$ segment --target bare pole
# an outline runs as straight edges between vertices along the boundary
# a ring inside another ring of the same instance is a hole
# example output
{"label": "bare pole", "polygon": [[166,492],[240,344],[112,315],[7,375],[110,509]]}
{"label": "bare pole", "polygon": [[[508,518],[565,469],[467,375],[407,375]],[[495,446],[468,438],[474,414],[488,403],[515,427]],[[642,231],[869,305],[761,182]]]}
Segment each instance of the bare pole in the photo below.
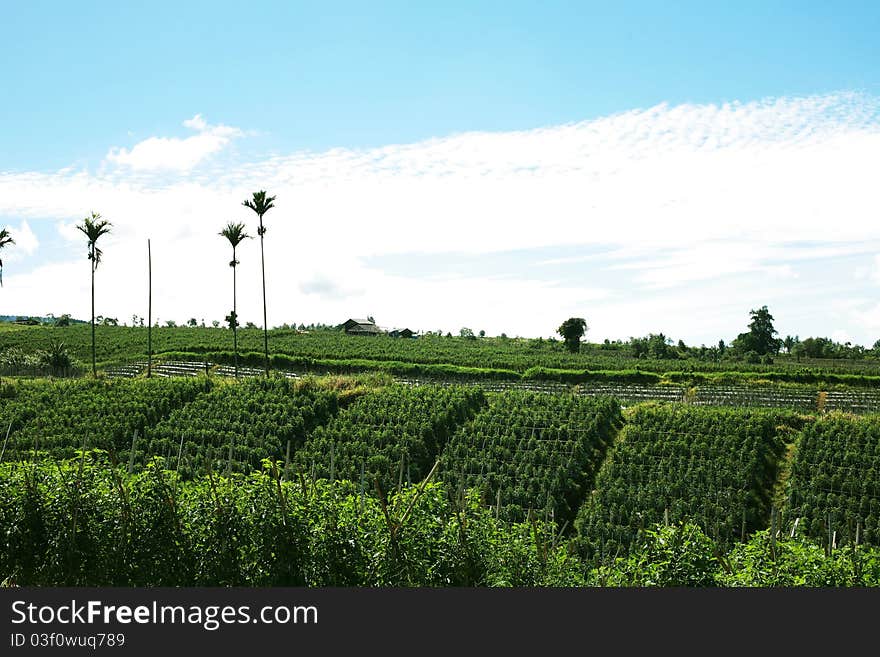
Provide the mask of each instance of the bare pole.
{"label": "bare pole", "polygon": [[150,239],[148,239],[148,359],[147,378],[151,377],[152,353],[152,341],[151,337],[152,325],[151,298],[152,298],[151,279],[151,250]]}

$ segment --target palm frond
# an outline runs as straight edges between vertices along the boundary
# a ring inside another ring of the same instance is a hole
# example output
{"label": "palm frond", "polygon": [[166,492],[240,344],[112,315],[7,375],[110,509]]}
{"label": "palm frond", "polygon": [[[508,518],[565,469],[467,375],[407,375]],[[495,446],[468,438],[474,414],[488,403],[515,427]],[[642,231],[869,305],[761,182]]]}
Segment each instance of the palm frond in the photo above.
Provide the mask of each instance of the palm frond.
{"label": "palm frond", "polygon": [[239,223],[229,222],[218,235],[225,237],[230,243],[233,248],[237,247],[244,239],[247,239],[253,237],[246,233],[244,223],[238,222]]}
{"label": "palm frond", "polygon": [[257,192],[254,191],[252,200],[247,200],[243,201],[242,205],[252,210],[261,217],[267,212],[274,207],[273,203],[276,197],[276,196],[267,197],[264,189]]}
{"label": "palm frond", "polygon": [[91,212],[91,216],[84,219],[82,224],[75,226],[88,238],[88,245],[89,249],[88,258],[94,261],[95,267],[101,261],[102,251],[96,247],[96,242],[101,236],[111,232],[110,227],[113,225],[108,221],[101,219],[100,213]]}

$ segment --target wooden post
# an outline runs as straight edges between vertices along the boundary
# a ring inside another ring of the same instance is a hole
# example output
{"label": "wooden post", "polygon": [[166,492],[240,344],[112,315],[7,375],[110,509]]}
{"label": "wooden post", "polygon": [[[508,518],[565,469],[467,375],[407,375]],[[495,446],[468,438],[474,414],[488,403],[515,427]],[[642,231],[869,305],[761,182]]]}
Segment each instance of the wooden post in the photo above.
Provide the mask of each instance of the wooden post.
{"label": "wooden post", "polygon": [[138,434],[137,429],[135,429],[133,435],[128,466],[128,474],[132,473],[134,464],[135,452]]}
{"label": "wooden post", "polygon": [[771,508],[771,557],[775,562],[776,558],[776,544],[777,522],[777,511],[774,505]]}
{"label": "wooden post", "polygon": [[852,554],[856,578],[860,577],[860,562],[859,558],[858,551],[860,528],[860,519],[858,519],[856,525],[855,540],[853,546]]}
{"label": "wooden post", "polygon": [[364,460],[361,464],[360,475],[359,498],[359,513],[363,513],[363,506],[365,491],[365,473]]}
{"label": "wooden post", "polygon": [[827,526],[828,540],[827,555],[830,556],[832,552],[832,530],[831,513],[830,510],[827,514]]}
{"label": "wooden post", "polygon": [[791,531],[790,538],[794,538],[798,524],[799,524],[800,517],[797,517],[794,523]]}
{"label": "wooden post", "polygon": [[284,468],[283,477],[286,481],[287,477],[289,468],[291,442],[288,438],[286,449],[285,465]]}
{"label": "wooden post", "polygon": [[179,448],[176,468],[176,472],[180,473],[178,472],[180,467],[182,450],[184,438],[184,436],[182,433],[181,436]]}
{"label": "wooden post", "polygon": [[3,456],[5,452],[8,441],[9,435],[11,430],[12,420],[11,420],[8,427],[2,450],[0,450],[0,463],[2,463]]}

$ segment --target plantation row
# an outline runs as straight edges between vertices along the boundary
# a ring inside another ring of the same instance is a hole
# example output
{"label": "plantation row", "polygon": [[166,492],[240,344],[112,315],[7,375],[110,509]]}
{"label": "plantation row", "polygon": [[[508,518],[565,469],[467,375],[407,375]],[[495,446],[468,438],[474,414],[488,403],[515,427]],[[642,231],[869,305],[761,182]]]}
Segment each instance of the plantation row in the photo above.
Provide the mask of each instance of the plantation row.
{"label": "plantation row", "polygon": [[880,550],[864,547],[826,551],[822,545],[799,536],[771,538],[765,530],[724,552],[694,524],[674,524],[649,527],[632,554],[594,567],[572,552],[558,536],[555,525],[537,520],[513,525],[500,520],[473,495],[458,497],[438,483],[405,487],[381,499],[361,494],[351,482],[290,482],[281,480],[277,464],[253,475],[207,476],[183,482],[158,459],[142,473],[131,475],[92,453],[61,463],[0,465],[0,585],[31,586],[624,586],[811,586],[880,586]]}
{"label": "plantation row", "polygon": [[[848,361],[844,359],[797,359],[780,355],[772,365],[749,364],[741,361],[669,360],[638,358],[597,345],[584,344],[578,353],[567,352],[561,343],[547,340],[491,337],[470,340],[457,337],[424,336],[416,339],[352,336],[338,330],[317,330],[304,333],[290,329],[278,328],[269,330],[270,353],[319,360],[360,360],[445,365],[503,371],[521,374],[532,368],[564,370],[639,370],[652,373],[690,372],[797,373],[805,369],[820,374],[880,375],[880,363],[872,359]],[[1,325],[2,347],[17,347],[27,351],[50,348],[53,342],[63,341],[75,359],[87,363],[91,357],[90,329],[88,325],[57,327]],[[163,327],[152,330],[153,353],[186,352],[197,354],[232,351],[232,332],[221,328]],[[104,365],[127,363],[145,358],[147,353],[147,329],[119,326],[97,326],[97,362]],[[262,353],[262,330],[238,328],[238,345],[241,352],[253,351]]]}
{"label": "plantation row", "polygon": [[455,490],[478,490],[486,503],[496,505],[499,514],[503,502],[505,519],[524,521],[529,510],[540,512],[561,524],[571,522],[602,461],[622,419],[619,403],[611,397],[589,398],[521,392],[509,392],[491,397],[489,405],[454,434],[443,452],[439,476]]}
{"label": "plantation row", "polygon": [[[574,384],[546,381],[497,381],[478,379],[444,379],[395,376],[397,381],[410,385],[478,385],[485,391],[525,390],[550,393],[574,392],[581,395],[612,396],[627,405],[648,401],[680,401],[696,405],[791,409],[806,412],[839,410],[854,413],[880,412],[880,390],[838,390],[822,391],[814,387],[802,386],[744,385],[725,385],[707,384],[689,388],[683,385],[668,384],[604,383],[597,381]],[[157,377],[180,376],[197,376],[206,372],[228,377],[235,376],[234,367],[227,365],[219,365],[206,361],[163,361],[153,363],[152,374]],[[107,370],[107,376],[115,378],[131,378],[143,376],[147,370],[147,361],[115,366]],[[255,367],[239,367],[239,378],[263,376],[266,371]],[[276,370],[280,374],[292,378],[299,378],[303,374],[287,370]]]}
{"label": "plantation row", "polygon": [[736,539],[768,525],[771,492],[777,475],[777,462],[785,447],[775,427],[782,422],[796,420],[770,412],[709,409],[674,406],[657,408],[639,407],[629,420],[617,447],[596,480],[596,492],[582,507],[577,520],[578,534],[582,550],[588,554],[625,552],[637,541],[639,533],[644,527],[663,520],[694,519],[721,545],[729,545]]}
{"label": "plantation row", "polygon": [[619,402],[611,397],[512,391],[489,393],[475,386],[404,386],[380,378],[249,378],[238,382],[215,378],[195,377],[145,380],[22,381],[0,385],[0,432],[4,432],[1,461],[38,461],[75,456],[82,448],[106,450],[109,458],[130,472],[142,472],[156,455],[182,478],[258,471],[265,458],[280,461],[283,478],[299,481],[350,480],[359,493],[377,500],[431,476],[459,498],[471,490],[500,521],[523,521],[536,518],[555,522],[585,558],[602,560],[626,553],[643,538],[646,528],[657,522],[696,521],[717,544],[727,547],[766,527],[792,528],[833,545],[880,542],[880,420],[876,416],[804,415],[789,410],[713,408],[676,403],[635,405],[624,422]]}

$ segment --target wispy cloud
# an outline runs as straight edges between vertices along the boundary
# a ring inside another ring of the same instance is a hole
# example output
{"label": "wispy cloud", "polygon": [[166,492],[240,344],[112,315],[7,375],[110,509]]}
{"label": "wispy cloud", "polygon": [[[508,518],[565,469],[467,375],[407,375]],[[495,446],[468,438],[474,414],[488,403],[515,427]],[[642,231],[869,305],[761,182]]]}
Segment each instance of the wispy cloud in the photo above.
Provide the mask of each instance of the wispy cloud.
{"label": "wispy cloud", "polygon": [[[113,149],[97,172],[78,169],[55,172],[0,173],[0,215],[25,217],[35,226],[49,222],[67,235],[72,224],[94,208],[115,223],[105,251],[106,301],[122,317],[133,304],[131,290],[145,283],[145,238],[152,237],[165,316],[225,315],[228,254],[216,233],[227,220],[254,221],[240,202],[258,188],[277,195],[276,206],[265,218],[270,321],[328,321],[369,312],[386,324],[480,328],[525,334],[548,334],[566,313],[595,315],[592,327],[610,337],[633,334],[640,325],[661,331],[666,323],[701,336],[742,321],[750,307],[765,303],[775,283],[785,282],[786,296],[804,304],[804,321],[825,315],[815,291],[819,280],[827,297],[851,293],[838,280],[854,281],[854,270],[826,272],[824,280],[805,270],[814,262],[861,257],[880,244],[879,198],[875,163],[880,147],[880,98],[866,94],[843,93],[717,105],[660,105],[583,122],[519,132],[467,133],[380,148],[301,152],[218,166],[212,157],[244,134],[239,129],[210,124],[199,114],[183,123],[196,134],[185,138],[153,136],[130,147]],[[412,255],[410,273],[392,275],[364,265],[367,258],[390,254],[496,253],[523,250],[522,268],[512,276],[473,275],[464,271],[431,280],[419,273],[419,256]],[[60,263],[4,289],[4,304],[32,313],[78,297],[72,288],[63,294],[50,281]],[[837,320],[852,322],[852,335],[866,335],[875,319],[870,307],[849,307]],[[241,253],[240,285],[258,287],[258,253],[247,247]],[[578,283],[553,272],[581,265],[586,273]],[[244,297],[242,316],[258,317],[256,300]],[[697,320],[687,317],[687,307],[712,308]],[[541,248],[538,259],[526,253]],[[875,285],[869,273],[862,283]]]}
{"label": "wispy cloud", "polygon": [[183,126],[196,132],[193,136],[184,138],[168,137],[150,137],[137,143],[129,149],[122,147],[114,147],[107,153],[106,160],[110,163],[140,171],[166,170],[189,171],[212,155],[222,150],[233,139],[243,134],[240,129],[222,125],[210,125],[200,113],[183,122]]}
{"label": "wispy cloud", "polygon": [[18,226],[9,226],[8,228],[10,235],[14,241],[14,245],[9,245],[4,252],[3,256],[10,262],[17,262],[35,253],[39,246],[40,242],[27,221],[23,219]]}

